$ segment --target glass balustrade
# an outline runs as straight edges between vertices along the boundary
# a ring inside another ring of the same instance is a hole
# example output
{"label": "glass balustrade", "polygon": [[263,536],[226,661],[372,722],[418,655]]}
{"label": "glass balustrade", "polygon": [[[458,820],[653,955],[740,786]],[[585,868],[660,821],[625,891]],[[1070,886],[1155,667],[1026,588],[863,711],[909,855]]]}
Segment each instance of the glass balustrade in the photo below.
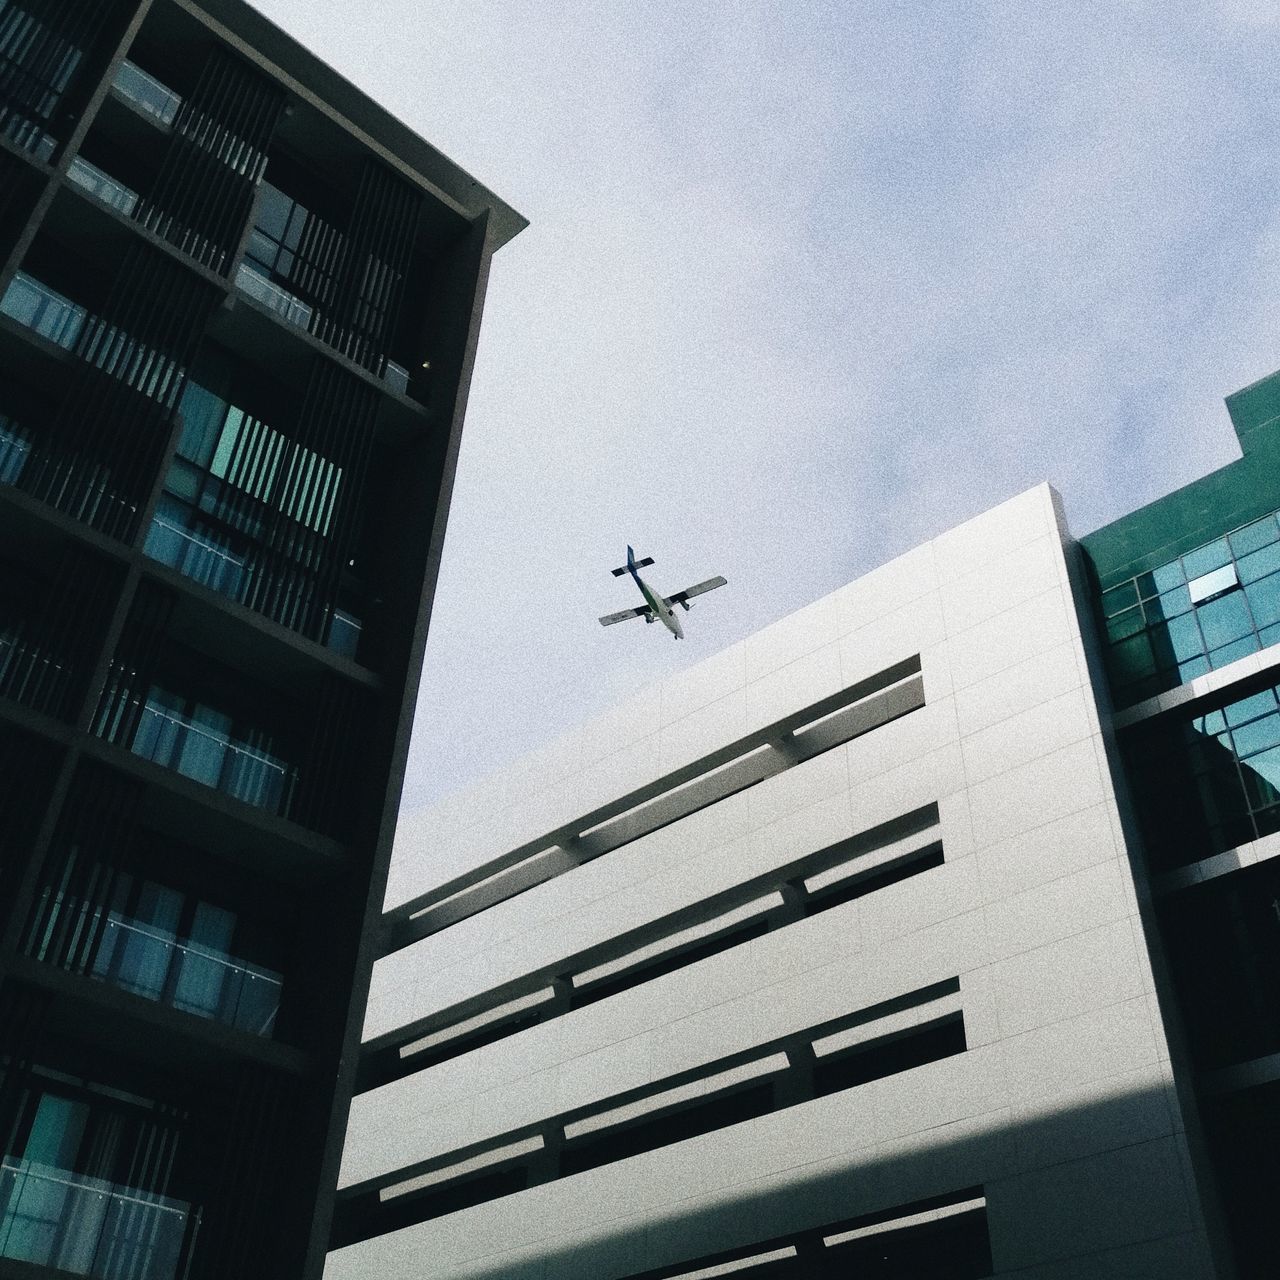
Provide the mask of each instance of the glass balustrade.
{"label": "glass balustrade", "polygon": [[[174,517],[162,510],[155,516],[145,544],[145,554],[176,569],[186,576],[222,594],[240,601],[248,575],[246,559],[233,553],[227,546],[219,544],[208,532],[182,527]],[[176,512],[178,504],[170,504]]]}
{"label": "glass balustrade", "polygon": [[409,382],[408,370],[392,361],[386,360],[382,378],[392,390],[405,396],[408,392]]}
{"label": "glass balustrade", "polygon": [[177,938],[156,926],[111,913],[92,970],[92,976],[171,1007],[263,1036],[271,1035],[279,1008],[283,978],[278,972],[246,964],[194,940]]}
{"label": "glass balustrade", "polygon": [[137,66],[126,60],[122,64],[113,84],[114,89],[139,110],[166,126],[172,124],[182,103],[181,97]]}
{"label": "glass balustrade", "polygon": [[342,656],[355,657],[358,651],[362,628],[362,623],[357,617],[336,608],[332,614],[325,646]]}
{"label": "glass balustrade", "polygon": [[16,484],[30,456],[31,445],[26,433],[11,419],[0,413],[0,484]]}
{"label": "glass balustrade", "polygon": [[7,1158],[0,1165],[0,1257],[98,1280],[175,1280],[185,1272],[194,1249],[200,1214],[187,1203],[31,1161]]}
{"label": "glass balustrade", "polygon": [[272,282],[243,262],[237,272],[236,284],[239,289],[263,304],[290,323],[305,329],[309,328],[314,313],[312,308],[291,293]]}
{"label": "glass balustrade", "polygon": [[71,348],[79,337],[87,316],[86,310],[21,271],[15,277],[0,301],[0,311],[57,345],[66,349]]}
{"label": "glass balustrade", "polygon": [[199,708],[200,724],[167,706],[154,694],[142,707],[140,720],[131,747],[133,753],[170,768],[193,780],[215,788],[252,805],[280,813],[288,807],[298,777],[296,768],[266,751],[254,748],[230,734],[230,718],[207,708]]}
{"label": "glass balustrade", "polygon": [[132,215],[138,203],[138,194],[79,156],[71,162],[67,175],[69,179],[107,205],[128,216]]}

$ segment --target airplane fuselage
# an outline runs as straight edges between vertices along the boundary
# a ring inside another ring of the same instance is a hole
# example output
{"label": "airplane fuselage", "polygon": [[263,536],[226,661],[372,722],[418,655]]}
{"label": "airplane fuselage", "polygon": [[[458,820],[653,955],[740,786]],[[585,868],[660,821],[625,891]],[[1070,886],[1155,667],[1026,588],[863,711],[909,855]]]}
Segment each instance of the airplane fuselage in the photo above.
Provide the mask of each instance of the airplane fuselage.
{"label": "airplane fuselage", "polygon": [[662,597],[653,591],[633,567],[629,571],[655,616],[678,639],[684,638],[681,624],[673,609],[664,603]]}

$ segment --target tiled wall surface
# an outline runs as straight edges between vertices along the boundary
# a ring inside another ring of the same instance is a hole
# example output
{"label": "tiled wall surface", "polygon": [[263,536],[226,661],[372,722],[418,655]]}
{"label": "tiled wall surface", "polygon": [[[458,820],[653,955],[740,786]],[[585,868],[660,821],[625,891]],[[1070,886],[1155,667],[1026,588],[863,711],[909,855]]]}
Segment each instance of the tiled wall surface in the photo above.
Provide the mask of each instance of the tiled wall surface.
{"label": "tiled wall surface", "polygon": [[405,829],[393,864],[388,909],[413,901],[608,802],[912,655],[920,654],[926,706],[385,957],[376,967],[365,1038],[380,1037],[618,933],[929,803],[938,804],[945,864],[356,1097],[340,1181],[349,1187],[935,982],[959,977],[966,1052],[336,1250],[326,1280],[492,1277],[507,1280],[613,1280],[756,1240],[970,1186],[984,1187],[996,1274],[1048,1278],[1212,1277],[1199,1204],[1066,566],[1070,543],[1051,489],[1042,485],[994,509],[638,697]]}

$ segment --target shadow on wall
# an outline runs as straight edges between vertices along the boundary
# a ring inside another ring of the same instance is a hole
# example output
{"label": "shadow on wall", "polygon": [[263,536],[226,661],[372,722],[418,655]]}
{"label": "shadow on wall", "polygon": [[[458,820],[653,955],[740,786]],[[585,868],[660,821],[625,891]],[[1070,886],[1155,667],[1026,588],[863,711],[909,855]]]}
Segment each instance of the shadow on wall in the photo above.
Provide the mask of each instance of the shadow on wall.
{"label": "shadow on wall", "polygon": [[[571,1178],[528,1189],[517,1200],[493,1201],[330,1254],[325,1280],[439,1276],[459,1280],[653,1280],[697,1271],[798,1234],[847,1230],[856,1215],[900,1208],[911,1215],[917,1202],[954,1192],[970,1199],[985,1196],[994,1276],[1027,1269],[1024,1280],[1198,1280],[1232,1273],[1213,1270],[1194,1188],[1184,1167],[1185,1145],[1172,1095],[1145,1070],[1142,1087],[1098,1087],[1096,1096],[1083,1106],[1053,1111],[1027,1107],[954,1122],[872,1149],[862,1157],[813,1161],[759,1181],[748,1181],[753,1154],[737,1126],[578,1175],[589,1189],[580,1203],[617,1205],[617,1220],[569,1245],[524,1245],[517,1251],[484,1255],[506,1223],[538,1221],[547,1238],[570,1231]],[[680,1170],[690,1158],[700,1167],[741,1168],[744,1180],[682,1212],[678,1205],[650,1214],[636,1209],[665,1195],[689,1194],[689,1179]],[[832,1141],[812,1130],[803,1106],[786,1111],[795,1132],[798,1159]],[[752,1276],[825,1276],[825,1269],[797,1270],[744,1270]],[[920,1276],[971,1276],[988,1271],[930,1270]]]}

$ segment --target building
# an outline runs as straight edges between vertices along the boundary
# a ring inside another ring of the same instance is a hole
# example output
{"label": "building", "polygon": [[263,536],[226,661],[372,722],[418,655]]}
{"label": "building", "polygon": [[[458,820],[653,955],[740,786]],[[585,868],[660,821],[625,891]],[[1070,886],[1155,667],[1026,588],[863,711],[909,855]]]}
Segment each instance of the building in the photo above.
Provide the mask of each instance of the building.
{"label": "building", "polygon": [[8,0],[0,5],[0,1142],[0,1277],[89,1276],[110,1280],[267,1280],[317,1276],[324,1265],[332,1200],[414,700],[490,259],[524,224],[519,215],[239,0]]}
{"label": "building", "polygon": [[1212,1171],[1242,1277],[1271,1276],[1276,1256],[1269,1215],[1280,1172],[1280,861],[1280,742],[1280,525],[1280,375],[1273,375],[1226,400],[1243,451],[1241,459],[1083,539],[1116,710],[1113,718],[1136,814],[1135,857],[1154,890],[1153,950],[1164,955],[1180,1041],[1179,1083],[1198,1098],[1206,1142],[1205,1167]]}
{"label": "building", "polygon": [[684,1280],[723,1275],[1170,1279],[1273,1275],[1266,1207],[1277,1183],[1280,950],[1280,834],[1280,374],[1229,399],[1243,459],[1077,542],[1047,485],[995,508],[634,699],[405,828],[391,868],[382,957],[375,966],[326,1280]]}

